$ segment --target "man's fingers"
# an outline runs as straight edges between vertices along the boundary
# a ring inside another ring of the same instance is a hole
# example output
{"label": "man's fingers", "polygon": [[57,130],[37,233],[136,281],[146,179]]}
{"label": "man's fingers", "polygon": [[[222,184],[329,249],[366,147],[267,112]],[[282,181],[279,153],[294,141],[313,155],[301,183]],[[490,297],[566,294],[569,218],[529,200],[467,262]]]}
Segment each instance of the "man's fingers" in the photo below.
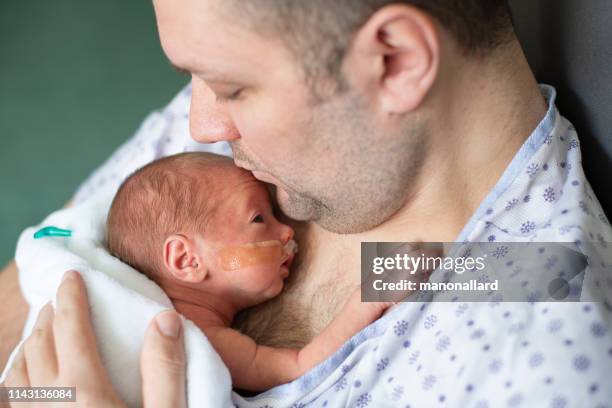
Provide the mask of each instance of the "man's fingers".
{"label": "man's fingers", "polygon": [[141,369],[143,396],[143,403],[145,408],[168,407],[186,407],[185,384],[185,373],[186,363],[181,321],[178,315],[172,311],[166,311],[157,315],[150,324],[146,332],[141,357]]}
{"label": "man's fingers", "polygon": [[24,348],[22,344],[21,346],[14,360],[13,360],[11,368],[5,382],[5,386],[10,387],[30,387],[30,383],[28,373],[27,365],[24,353]]}
{"label": "man's fingers", "polygon": [[50,386],[57,376],[57,359],[52,324],[53,326],[54,313],[52,305],[49,303],[43,307],[39,313],[37,321],[30,335],[24,344],[25,355],[30,381],[33,386]]}
{"label": "man's fingers", "polygon": [[60,373],[63,369],[62,364],[69,368],[72,375],[78,377],[82,375],[87,376],[88,371],[93,368],[100,372],[104,372],[98,352],[89,312],[86,288],[81,276],[75,271],[69,271],[64,275],[64,279],[58,289],[56,303],[56,312],[53,327]]}

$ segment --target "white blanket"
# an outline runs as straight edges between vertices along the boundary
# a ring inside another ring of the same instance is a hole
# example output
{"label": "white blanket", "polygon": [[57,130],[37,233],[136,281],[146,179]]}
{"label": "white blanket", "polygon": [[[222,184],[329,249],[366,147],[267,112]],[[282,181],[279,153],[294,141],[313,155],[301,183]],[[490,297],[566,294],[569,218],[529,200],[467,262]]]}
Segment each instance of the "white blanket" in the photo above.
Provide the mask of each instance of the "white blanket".
{"label": "white blanket", "polygon": [[[125,402],[130,406],[141,406],[141,383],[139,369],[139,358],[145,332],[152,318],[160,311],[173,308],[169,299],[157,285],[142,274],[110,255],[104,247],[105,221],[112,197],[110,191],[75,207],[56,212],[45,219],[41,225],[26,229],[19,239],[16,256],[21,289],[31,309],[24,333],[24,339],[30,333],[39,311],[49,300],[54,302],[56,291],[66,270],[74,269],[80,272],[87,286],[92,321],[102,359],[110,375],[111,381]],[[220,407],[233,406],[231,399],[231,379],[227,369],[199,328],[190,321],[184,319],[183,324],[187,363],[187,399],[190,407]],[[33,234],[44,225],[73,230],[75,235],[69,238],[55,237],[33,238]],[[10,366],[12,358],[7,365],[3,379]]]}

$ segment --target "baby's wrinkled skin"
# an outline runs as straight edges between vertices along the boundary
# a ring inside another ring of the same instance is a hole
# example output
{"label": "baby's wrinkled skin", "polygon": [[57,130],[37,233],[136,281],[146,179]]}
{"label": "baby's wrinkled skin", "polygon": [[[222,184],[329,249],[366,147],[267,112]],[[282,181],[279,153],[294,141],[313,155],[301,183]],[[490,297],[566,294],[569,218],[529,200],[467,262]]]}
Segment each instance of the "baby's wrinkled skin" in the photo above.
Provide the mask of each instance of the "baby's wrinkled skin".
{"label": "baby's wrinkled skin", "polygon": [[[217,157],[204,174],[197,168],[181,167],[181,175],[197,181],[194,185],[197,200],[202,199],[207,216],[203,231],[173,233],[161,239],[162,248],[154,247],[153,258],[161,255],[162,263],[152,277],[168,295],[177,311],[193,322],[203,331],[230,371],[235,388],[259,391],[294,380],[338,350],[347,340],[380,316],[392,303],[362,303],[358,286],[344,307],[330,324],[308,344],[301,349],[277,348],[259,345],[251,338],[230,327],[235,316],[240,311],[273,298],[281,293],[295,254],[294,229],[278,220],[274,213],[269,193],[265,184],[255,179],[251,173],[235,166],[229,159],[225,161]],[[195,220],[180,220],[179,231],[189,231],[188,225],[198,225]],[[126,188],[127,194],[145,195],[143,191]],[[131,208],[133,217],[148,209]],[[142,265],[148,261],[137,259],[135,263]],[[162,171],[170,170],[160,161]],[[113,205],[110,213],[121,210]],[[176,196],[183,195],[175,191]]]}

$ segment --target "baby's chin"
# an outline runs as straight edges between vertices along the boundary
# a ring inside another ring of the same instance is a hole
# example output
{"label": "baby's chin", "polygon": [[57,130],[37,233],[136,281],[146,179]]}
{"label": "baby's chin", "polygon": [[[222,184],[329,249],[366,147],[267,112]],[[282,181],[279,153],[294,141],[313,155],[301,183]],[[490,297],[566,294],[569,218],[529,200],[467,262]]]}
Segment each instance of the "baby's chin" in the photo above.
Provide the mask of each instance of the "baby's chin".
{"label": "baby's chin", "polygon": [[273,298],[279,296],[282,291],[284,287],[284,279],[278,279],[265,290],[261,294],[261,301],[257,303],[262,303]]}

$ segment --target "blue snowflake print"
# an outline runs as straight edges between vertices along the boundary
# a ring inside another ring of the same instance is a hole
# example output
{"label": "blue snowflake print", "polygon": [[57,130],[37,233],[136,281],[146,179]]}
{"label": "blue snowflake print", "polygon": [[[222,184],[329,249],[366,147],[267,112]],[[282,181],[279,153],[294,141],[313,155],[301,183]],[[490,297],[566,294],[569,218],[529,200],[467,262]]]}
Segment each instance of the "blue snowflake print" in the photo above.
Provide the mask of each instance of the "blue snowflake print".
{"label": "blue snowflake print", "polygon": [[554,202],[556,198],[556,195],[553,187],[547,187],[544,192],[543,197],[546,202]]}
{"label": "blue snowflake print", "polygon": [[459,305],[456,311],[455,312],[455,316],[458,317],[465,313],[465,312],[468,308],[469,307],[467,303],[462,303],[464,304]]}
{"label": "blue snowflake print", "polygon": [[499,359],[495,359],[491,361],[489,365],[489,370],[493,373],[498,373],[501,369],[503,366],[503,362]]}
{"label": "blue snowflake print", "polygon": [[446,336],[442,336],[438,341],[436,347],[437,351],[441,351],[447,350],[451,343],[450,337]]}
{"label": "blue snowflake print", "polygon": [[409,358],[408,361],[410,365],[411,365],[415,364],[419,357],[420,353],[417,349],[417,351],[413,352]]}
{"label": "blue snowflake print", "polygon": [[379,363],[377,363],[377,372],[380,372],[384,370],[389,364],[389,360],[386,356],[385,358],[381,359]]}
{"label": "blue snowflake print", "polygon": [[544,360],[544,356],[540,353],[536,353],[532,355],[529,360],[529,365],[532,369],[533,368],[540,366],[543,362]]}
{"label": "blue snowflake print", "polygon": [[518,406],[523,403],[523,398],[521,394],[517,393],[513,395],[512,395],[508,401],[507,404],[509,407],[514,407]]}
{"label": "blue snowflake print", "polygon": [[306,405],[304,403],[298,402],[300,403],[296,403],[291,406],[291,408],[305,408]]}
{"label": "blue snowflake print", "polygon": [[520,201],[516,198],[511,199],[513,200],[508,201],[505,207],[505,210],[508,211],[512,210],[519,202]]}
{"label": "blue snowflake print", "polygon": [[346,388],[347,384],[347,379],[344,377],[342,377],[335,385],[334,387],[334,391],[338,392]]}
{"label": "blue snowflake print", "polygon": [[397,401],[401,399],[403,395],[404,391],[404,388],[401,386],[397,386],[393,389],[392,394],[392,399],[393,401]]}
{"label": "blue snowflake print", "polygon": [[531,178],[536,175],[539,170],[539,165],[536,163],[532,163],[528,165],[526,172],[530,178]]}
{"label": "blue snowflake print", "polygon": [[407,331],[408,327],[408,322],[404,320],[401,320],[396,322],[393,329],[395,334],[399,337],[399,336],[403,336]]}
{"label": "blue snowflake print", "polygon": [[547,171],[549,167],[547,163],[544,163],[542,167],[543,170],[546,171]]}
{"label": "blue snowflake print", "polygon": [[403,347],[405,348],[409,348],[411,344],[412,343],[408,340],[407,340],[403,342]]}
{"label": "blue snowflake print", "polygon": [[548,325],[548,331],[551,333],[555,333],[559,331],[560,331],[563,326],[563,321],[560,319],[556,319],[551,321],[550,321]]}
{"label": "blue snowflake print", "polygon": [[590,329],[591,333],[594,337],[601,338],[605,336],[607,332],[607,328],[606,327],[603,323],[599,322],[594,322],[593,324],[592,322]]}
{"label": "blue snowflake print", "polygon": [[426,329],[430,329],[434,327],[436,324],[438,319],[437,316],[432,314],[426,318],[424,322],[424,326]]}
{"label": "blue snowflake print", "polygon": [[507,246],[498,246],[492,253],[491,255],[496,258],[499,259],[505,257],[508,253],[509,250]]}
{"label": "blue snowflake print", "polygon": [[567,401],[564,397],[558,396],[551,401],[551,403],[550,407],[553,408],[566,408],[567,406]]}
{"label": "blue snowflake print", "polygon": [[576,370],[579,371],[587,371],[590,366],[590,360],[587,356],[583,355],[579,355],[573,358],[573,365]]}
{"label": "blue snowflake print", "polygon": [[535,222],[531,221],[527,221],[521,224],[521,230],[520,228],[521,233],[526,234],[534,230],[535,230],[536,227]]}
{"label": "blue snowflake print", "polygon": [[548,145],[550,145],[552,142],[553,138],[551,134],[548,134],[545,138],[544,143]]}
{"label": "blue snowflake print", "polygon": [[589,392],[593,394],[597,392],[599,388],[598,384],[594,383],[589,386]]}
{"label": "blue snowflake print", "polygon": [[542,299],[542,292],[536,290],[531,292],[527,295],[527,302],[531,303],[529,304],[534,304]]}
{"label": "blue snowflake print", "polygon": [[345,374],[349,372],[353,367],[354,366],[346,364],[344,365],[343,365],[341,369],[343,374]]}
{"label": "blue snowflake print", "polygon": [[604,238],[603,235],[598,233],[597,236],[597,240],[600,246],[604,248],[607,248],[607,243]]}
{"label": "blue snowflake print", "polygon": [[262,406],[257,407],[260,408],[274,408],[270,405],[266,404]]}
{"label": "blue snowflake print", "polygon": [[490,282],[490,277],[486,274],[480,274],[482,275],[478,276],[477,281],[479,283],[486,283]]}
{"label": "blue snowflake print", "polygon": [[479,339],[483,337],[485,335],[485,331],[481,329],[477,329],[471,334],[470,338],[473,340]]}
{"label": "blue snowflake print", "polygon": [[427,375],[423,380],[422,386],[424,390],[426,390],[430,389],[434,385],[436,381],[436,377],[432,375]]}
{"label": "blue snowflake print", "polygon": [[591,213],[591,212],[587,204],[583,201],[579,201],[579,206],[580,208],[585,214],[590,215]]}
{"label": "blue snowflake print", "polygon": [[557,265],[558,261],[558,256],[557,258],[554,254],[553,256],[548,257],[544,266],[545,266],[546,269],[549,270],[553,268]]}
{"label": "blue snowflake print", "polygon": [[523,198],[523,202],[526,203],[528,203],[529,202],[531,198],[530,195],[525,195]]}
{"label": "blue snowflake print", "polygon": [[360,380],[356,380],[353,384],[354,388],[360,388],[362,384]]}
{"label": "blue snowflake print", "polygon": [[489,242],[494,242],[496,239],[495,235],[489,235],[491,236],[487,236],[489,237],[487,238]]}
{"label": "blue snowflake print", "polygon": [[358,408],[364,408],[368,406],[372,400],[372,396],[368,393],[364,393],[359,396],[357,400],[356,404]]}
{"label": "blue snowflake print", "polygon": [[575,139],[571,139],[568,145],[568,150],[572,150],[573,149],[578,148],[578,141]]}

